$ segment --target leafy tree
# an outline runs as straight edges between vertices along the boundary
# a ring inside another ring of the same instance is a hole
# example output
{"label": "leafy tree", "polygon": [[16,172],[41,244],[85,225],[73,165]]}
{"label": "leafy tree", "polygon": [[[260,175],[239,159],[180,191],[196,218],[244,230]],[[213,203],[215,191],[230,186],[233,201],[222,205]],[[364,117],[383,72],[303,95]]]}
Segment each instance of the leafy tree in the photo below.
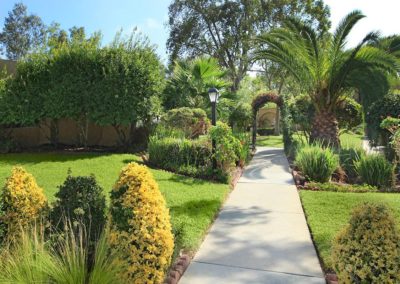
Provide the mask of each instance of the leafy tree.
{"label": "leafy tree", "polygon": [[202,55],[206,55],[217,58],[220,64],[229,71],[229,75],[233,83],[232,90],[237,91],[241,81],[251,65],[249,56],[253,49],[252,38],[258,34],[260,30],[266,30],[281,24],[283,19],[290,15],[301,17],[319,30],[326,31],[330,24],[328,20],[329,8],[320,0],[284,0],[272,1],[226,0],[174,0],[169,7],[169,22],[170,32],[167,47],[170,53],[171,61],[183,56],[193,58]]}
{"label": "leafy tree", "polygon": [[260,47],[256,53],[256,58],[268,59],[279,64],[285,68],[287,72],[296,78],[305,93],[309,95],[316,111],[312,122],[311,141],[319,140],[326,144],[331,144],[335,146],[339,146],[337,110],[342,100],[362,81],[366,82],[371,78],[371,70],[375,68],[381,72],[397,73],[396,58],[381,49],[366,45],[379,37],[376,33],[369,33],[353,50],[345,50],[345,44],[348,35],[356,23],[365,16],[358,11],[353,11],[344,18],[337,28],[332,36],[321,33],[308,24],[294,18],[286,22],[284,27],[277,28],[257,38]]}
{"label": "leafy tree", "polygon": [[0,34],[0,42],[6,50],[6,56],[10,59],[17,60],[39,46],[44,42],[46,28],[39,16],[32,14],[28,15],[27,8],[23,3],[16,3],[12,11],[8,13],[8,17],[5,18],[3,31]]}

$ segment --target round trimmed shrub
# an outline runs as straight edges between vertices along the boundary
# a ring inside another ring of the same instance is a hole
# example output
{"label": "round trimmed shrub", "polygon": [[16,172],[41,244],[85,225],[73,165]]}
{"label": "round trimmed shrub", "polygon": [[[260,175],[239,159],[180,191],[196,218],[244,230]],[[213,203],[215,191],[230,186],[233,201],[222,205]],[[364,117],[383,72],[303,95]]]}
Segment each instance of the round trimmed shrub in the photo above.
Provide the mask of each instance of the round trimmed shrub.
{"label": "round trimmed shrub", "polygon": [[105,226],[106,220],[106,206],[105,197],[103,193],[103,189],[99,186],[94,176],[78,176],[74,177],[69,175],[59,189],[55,196],[57,199],[53,204],[53,208],[51,211],[50,217],[53,228],[56,228],[59,232],[63,232],[72,226],[75,231],[79,230],[83,228],[86,233],[86,237],[90,242],[92,246],[100,236]]}
{"label": "round trimmed shrub", "polygon": [[6,237],[11,240],[15,237],[19,236],[21,228],[24,229],[30,225],[42,215],[47,207],[47,200],[42,189],[37,184],[35,178],[21,167],[13,167],[11,176],[7,180],[0,197],[0,228],[0,232],[2,232],[3,236],[0,235],[0,241]]}
{"label": "round trimmed shrub", "polygon": [[400,283],[400,234],[396,225],[395,220],[390,211],[383,205],[366,203],[356,208],[353,213],[349,223],[337,236],[334,241],[332,258],[340,283]]}
{"label": "round trimmed shrub", "polygon": [[331,178],[332,175],[339,165],[339,159],[337,155],[329,148],[324,148],[317,144],[313,145],[307,145],[299,150],[296,156],[295,164],[309,180],[319,182],[328,182]]}
{"label": "round trimmed shrub", "polygon": [[367,155],[361,158],[359,161],[355,162],[355,167],[356,171],[360,177],[362,182],[372,186],[375,186],[381,189],[385,189],[390,190],[394,183],[394,176],[395,166],[390,163],[383,155],[377,154],[370,154],[372,155]]}
{"label": "round trimmed shrub", "polygon": [[139,165],[135,163],[131,163],[122,169],[118,180],[111,193],[111,207],[110,209],[111,217],[110,245],[112,250],[118,253],[120,260],[126,267],[125,271],[122,273],[121,278],[128,283],[161,283],[164,279],[166,269],[169,267],[174,245],[169,213],[164,199],[155,181],[147,167]]}

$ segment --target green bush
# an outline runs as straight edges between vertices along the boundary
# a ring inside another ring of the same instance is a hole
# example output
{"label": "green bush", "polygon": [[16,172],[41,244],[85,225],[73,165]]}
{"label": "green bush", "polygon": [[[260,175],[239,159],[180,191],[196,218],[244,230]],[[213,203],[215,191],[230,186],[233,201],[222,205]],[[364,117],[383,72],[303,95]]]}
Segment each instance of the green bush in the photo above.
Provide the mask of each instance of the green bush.
{"label": "green bush", "polygon": [[240,133],[235,133],[234,135],[239,141],[241,146],[238,149],[237,155],[238,159],[238,165],[242,167],[250,160],[251,156],[251,142],[250,134],[248,133],[242,132]]}
{"label": "green bush", "polygon": [[218,122],[216,126],[212,126],[209,132],[210,139],[216,141],[216,148],[215,157],[217,161],[218,168],[227,173],[235,164],[235,162],[239,160],[238,154],[240,153],[242,145],[241,145],[239,140],[233,135],[232,130],[227,124],[222,122]]}
{"label": "green bush", "polygon": [[323,183],[309,182],[303,187],[306,189],[311,190],[322,191],[343,192],[355,192],[359,193],[368,192],[375,192],[379,190],[375,187],[368,185],[347,184],[331,183]]}
{"label": "green bush", "polygon": [[85,237],[90,241],[88,245],[90,256],[94,248],[95,244],[105,227],[106,221],[106,208],[105,197],[103,193],[104,190],[99,186],[94,176],[80,176],[74,177],[69,174],[64,183],[59,187],[59,191],[54,196],[58,199],[53,203],[53,207],[50,214],[50,219],[54,229],[59,233],[63,233],[72,227],[73,231],[77,234],[82,228],[85,232]]}
{"label": "green bush", "polygon": [[183,174],[185,174],[196,177],[203,177],[209,175],[209,170],[212,165],[212,152],[210,143],[208,141],[173,138],[164,138],[160,139],[156,136],[150,137],[148,148],[150,164],[157,166],[157,167]]}
{"label": "green bush", "polygon": [[369,185],[379,187],[377,188],[389,190],[392,188],[394,181],[394,172],[395,168],[383,155],[377,154],[371,154],[363,157],[355,163],[355,167],[356,171],[360,177],[361,181]]}
{"label": "green bush", "polygon": [[355,167],[355,162],[356,162],[365,156],[365,152],[366,151],[361,148],[341,148],[339,154],[340,161],[340,165],[345,172],[349,180],[354,180],[358,177]]}
{"label": "green bush", "polygon": [[339,165],[339,160],[337,155],[329,148],[324,148],[317,144],[313,145],[308,145],[300,149],[297,154],[295,162],[296,165],[309,180],[319,182],[325,182],[329,181],[332,175],[336,169]]}
{"label": "green bush", "polygon": [[378,101],[374,103],[368,108],[366,113],[365,118],[367,125],[367,129],[366,127],[368,137],[373,145],[379,145],[382,141],[384,146],[389,143],[390,139],[389,140],[390,133],[380,127],[382,120],[389,116],[392,117],[400,117],[400,95],[396,94],[388,94]]}
{"label": "green bush", "polygon": [[180,107],[182,108],[173,109],[169,110],[163,118],[162,121],[164,125],[168,128],[177,129],[183,132],[186,138],[196,138],[200,135],[205,135],[210,125],[210,123],[206,113],[203,109],[198,108]]}
{"label": "green bush", "polygon": [[340,283],[400,283],[400,234],[396,226],[396,222],[390,211],[384,205],[364,204],[355,209],[351,217],[350,222],[337,236],[334,241],[332,250],[332,258]]}

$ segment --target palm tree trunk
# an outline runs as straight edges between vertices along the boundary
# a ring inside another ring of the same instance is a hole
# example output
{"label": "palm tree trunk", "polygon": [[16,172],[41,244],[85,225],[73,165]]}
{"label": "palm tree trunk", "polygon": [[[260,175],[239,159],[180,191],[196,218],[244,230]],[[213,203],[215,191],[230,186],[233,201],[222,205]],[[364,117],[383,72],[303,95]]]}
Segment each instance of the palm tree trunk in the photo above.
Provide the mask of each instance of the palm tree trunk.
{"label": "palm tree trunk", "polygon": [[321,112],[316,112],[313,119],[310,140],[311,143],[318,141],[325,145],[329,145],[336,148],[340,147],[339,133],[338,122],[335,114],[331,112],[325,111],[319,111]]}

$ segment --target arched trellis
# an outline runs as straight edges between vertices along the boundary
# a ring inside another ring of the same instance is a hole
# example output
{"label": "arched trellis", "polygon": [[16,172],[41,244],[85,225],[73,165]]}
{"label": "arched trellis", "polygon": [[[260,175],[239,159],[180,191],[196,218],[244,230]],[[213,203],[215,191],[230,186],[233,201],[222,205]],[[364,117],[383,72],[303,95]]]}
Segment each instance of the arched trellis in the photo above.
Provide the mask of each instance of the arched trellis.
{"label": "arched trellis", "polygon": [[266,103],[270,102],[275,103],[280,109],[283,105],[283,101],[282,97],[277,94],[273,92],[269,92],[271,93],[263,93],[258,95],[253,99],[252,104],[253,115],[252,144],[254,150],[256,145],[257,125],[257,116],[259,109],[263,107]]}

